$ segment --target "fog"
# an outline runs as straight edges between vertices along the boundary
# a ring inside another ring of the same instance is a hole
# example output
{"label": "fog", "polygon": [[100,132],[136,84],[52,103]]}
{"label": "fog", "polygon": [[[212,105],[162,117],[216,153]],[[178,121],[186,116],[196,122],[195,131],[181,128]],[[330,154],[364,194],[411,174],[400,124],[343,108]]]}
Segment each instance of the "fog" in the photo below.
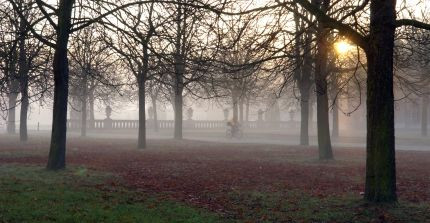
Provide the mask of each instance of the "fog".
{"label": "fog", "polygon": [[[228,129],[227,122],[233,120],[232,104],[222,104],[217,100],[194,99],[183,108],[185,112],[190,108],[194,111],[190,120],[188,114],[184,112],[184,138],[189,139],[216,142],[239,143],[257,143],[284,145],[298,145],[300,134],[300,109],[297,98],[273,98],[277,102],[273,104],[266,104],[262,103],[250,105],[248,117],[243,116],[243,137],[229,137],[225,134]],[[395,124],[396,134],[396,150],[430,150],[430,145],[427,136],[422,136],[422,101],[420,97],[396,101],[396,120]],[[366,138],[366,125],[365,106],[362,105],[349,115],[346,108],[348,101],[344,100],[339,103],[339,136],[333,136],[333,107],[330,108],[330,129],[334,147],[359,148],[365,148]],[[28,129],[31,134],[49,136],[52,122],[52,109],[47,105],[31,104],[28,119]],[[92,128],[88,125],[88,137],[100,138],[107,137],[129,138],[137,141],[137,126],[127,126],[115,128]],[[126,120],[138,122],[138,108],[133,101],[117,102],[112,111],[111,120]],[[155,131],[152,124],[153,118],[149,111],[152,104],[147,104],[146,116],[148,139],[168,139],[173,138],[173,125]],[[167,104],[162,104],[157,110],[159,122],[174,123],[174,112],[172,106]],[[317,135],[316,122],[317,118],[315,103],[312,108],[309,126],[310,145],[317,146]],[[94,119],[102,121],[106,119],[105,104],[95,104]],[[68,113],[68,120],[80,123],[81,111],[77,108],[70,107]],[[220,126],[192,126],[188,123],[198,122],[203,123],[217,122],[223,124]],[[69,136],[79,136],[81,131],[80,126],[75,126],[68,129]],[[3,121],[2,132],[7,133],[7,121]],[[259,110],[263,112],[262,120],[258,120]],[[225,108],[229,111],[226,119],[224,112]],[[15,123],[19,132],[19,118]],[[256,125],[251,127],[244,123],[253,123]],[[19,115],[20,111],[19,105],[16,111]]]}
{"label": "fog", "polygon": [[381,222],[430,222],[430,143],[428,127],[430,118],[430,5],[428,0],[398,1],[364,0],[342,1],[320,0],[137,0],[104,1],[72,0],[0,0],[0,222]]}

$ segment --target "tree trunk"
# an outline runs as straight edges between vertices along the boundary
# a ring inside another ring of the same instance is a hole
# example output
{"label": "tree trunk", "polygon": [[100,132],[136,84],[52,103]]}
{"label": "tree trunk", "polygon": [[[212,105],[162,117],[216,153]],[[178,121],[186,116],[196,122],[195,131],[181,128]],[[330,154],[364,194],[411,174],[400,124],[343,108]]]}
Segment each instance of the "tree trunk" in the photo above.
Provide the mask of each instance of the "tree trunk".
{"label": "tree trunk", "polygon": [[239,113],[238,102],[239,98],[236,90],[234,89],[233,88],[232,95],[233,112],[233,122],[236,123],[238,122],[239,118]]}
{"label": "tree trunk", "polygon": [[24,142],[28,140],[27,124],[27,116],[29,104],[28,86],[29,70],[27,59],[27,54],[25,46],[26,36],[26,25],[24,21],[20,21],[19,30],[20,30],[19,43],[19,55],[18,62],[19,70],[18,72],[21,97],[20,123],[20,142]]}
{"label": "tree trunk", "polygon": [[138,140],[138,149],[145,149],[146,147],[146,117],[145,110],[146,112],[145,103],[145,78],[144,80],[143,74],[140,75],[142,75],[139,79],[139,91],[139,119]]}
{"label": "tree trunk", "polygon": [[[174,138],[177,139],[182,139],[183,137],[182,129],[183,123],[183,98],[182,94],[183,90],[181,86],[177,85],[176,89],[175,90],[175,102],[174,100],[175,106],[175,110],[174,108],[175,114],[175,121]],[[183,77],[179,78],[182,79],[182,78]]]}
{"label": "tree trunk", "polygon": [[28,140],[27,121],[29,104],[28,91],[28,83],[27,81],[26,87],[23,88],[21,92],[21,101],[20,120],[20,140],[21,142],[25,142]]}
{"label": "tree trunk", "polygon": [[365,199],[371,202],[393,202],[397,200],[396,191],[395,143],[394,118],[393,70],[393,53],[396,15],[395,8],[395,1],[380,1],[372,0],[370,7],[371,19],[368,49],[366,50],[368,67],[367,90],[367,151],[366,174]]}
{"label": "tree trunk", "polygon": [[339,137],[339,109],[337,103],[337,99],[333,106],[332,121],[332,137],[337,138]]}
{"label": "tree trunk", "polygon": [[302,90],[300,103],[301,109],[301,117],[300,136],[300,145],[304,146],[308,146],[309,144],[309,89],[306,91],[302,92]]}
{"label": "tree trunk", "polygon": [[[319,158],[321,160],[326,160],[333,159],[332,147],[331,144],[329,122],[329,107],[328,103],[327,82],[328,68],[327,70],[328,56],[328,43],[327,39],[330,31],[326,28],[324,23],[319,22],[318,26],[317,39],[317,49],[315,69],[315,80],[317,103],[317,130],[318,136]],[[325,12],[329,5],[329,0],[324,0],[321,6]]]}
{"label": "tree trunk", "polygon": [[151,98],[152,102],[153,111],[154,119],[154,131],[157,132],[158,132],[158,121],[157,106],[157,102],[155,97],[153,97]]}
{"label": "tree trunk", "polygon": [[89,106],[89,120],[90,126],[89,124],[90,129],[93,129],[95,126],[95,122],[94,105],[94,94],[93,90],[90,90],[89,97],[88,96]]}
{"label": "tree trunk", "polygon": [[[300,93],[300,110],[301,114],[300,137],[300,145],[307,146],[309,145],[309,105],[310,103],[309,98],[311,82],[312,60],[311,56],[311,52],[312,34],[308,32],[302,34],[302,29],[304,29],[303,24],[300,19],[300,16],[295,12],[294,17],[296,31],[295,42],[295,63],[296,61],[295,77]],[[303,49],[303,57],[301,52]]]}
{"label": "tree trunk", "polygon": [[246,100],[246,108],[245,119],[247,123],[249,120],[249,116],[250,102],[248,97]]}
{"label": "tree trunk", "polygon": [[71,16],[74,0],[60,0],[59,7],[57,12],[58,18],[57,37],[53,62],[54,78],[54,94],[53,117],[51,139],[49,156],[48,160],[47,169],[54,170],[64,169],[66,165],[65,155],[66,157],[66,142],[67,120],[68,87],[69,74],[67,49],[71,25]]}
{"label": "tree trunk", "polygon": [[87,67],[87,70],[83,72],[85,76],[83,77],[82,86],[80,86],[84,89],[82,89],[81,108],[81,136],[84,137],[87,135],[87,111],[88,87],[88,77],[89,67]]}
{"label": "tree trunk", "polygon": [[242,98],[239,100],[239,117],[240,123],[242,123],[244,119],[244,102]]}
{"label": "tree trunk", "polygon": [[426,95],[423,95],[422,100],[422,111],[421,116],[422,114],[421,121],[421,135],[425,137],[426,136],[428,135],[428,111],[429,97],[426,93]]}
{"label": "tree trunk", "polygon": [[9,108],[8,113],[8,117],[7,130],[8,134],[15,134],[16,132],[16,107],[18,94],[13,92],[11,93],[9,93],[8,98],[9,102],[8,103]]}
{"label": "tree trunk", "polygon": [[312,125],[313,127],[314,117],[314,98],[309,97],[309,121]]}
{"label": "tree trunk", "polygon": [[299,88],[301,97],[300,103],[301,109],[301,115],[300,138],[300,145],[307,146],[309,145],[309,123],[313,119],[309,116],[313,116],[312,109],[312,105],[310,99],[311,78],[312,68],[312,59],[310,54],[312,37],[309,33],[307,35],[304,49],[305,53],[303,68],[301,71],[300,84]]}

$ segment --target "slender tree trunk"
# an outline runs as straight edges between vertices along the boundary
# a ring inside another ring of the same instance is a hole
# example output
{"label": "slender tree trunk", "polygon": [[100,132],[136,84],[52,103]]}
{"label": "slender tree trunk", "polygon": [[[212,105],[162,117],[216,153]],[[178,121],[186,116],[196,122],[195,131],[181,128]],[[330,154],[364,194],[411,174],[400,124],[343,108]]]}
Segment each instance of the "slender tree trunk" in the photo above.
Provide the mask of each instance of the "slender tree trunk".
{"label": "slender tree trunk", "polygon": [[245,119],[247,123],[249,120],[249,116],[250,102],[248,97],[246,100],[246,108]]}
{"label": "slender tree trunk", "polygon": [[[183,137],[182,129],[183,123],[183,97],[182,93],[183,91],[181,86],[179,85],[178,85],[175,90],[175,102],[174,100],[175,108],[175,121],[174,138],[177,139],[182,139]],[[182,79],[182,77],[179,78]]]}
{"label": "slender tree trunk", "polygon": [[332,121],[332,137],[337,138],[339,137],[339,109],[337,103],[337,99],[333,106]]}
{"label": "slender tree trunk", "polygon": [[[330,31],[326,28],[324,23],[320,22],[318,25],[317,40],[317,51],[315,69],[315,80],[317,103],[317,126],[318,138],[319,156],[320,160],[326,160],[333,159],[332,147],[331,144],[329,122],[329,108],[328,101],[327,82],[328,68],[327,70],[328,56],[328,43],[327,39]],[[321,7],[322,7],[325,12],[329,5],[329,0],[323,0]]]}
{"label": "slender tree trunk", "polygon": [[138,76],[139,94],[139,118],[138,141],[138,149],[145,149],[146,147],[146,91],[145,86],[148,72],[149,62],[148,46],[148,42],[144,42],[142,46],[143,48],[143,65]]}
{"label": "slender tree trunk", "polygon": [[7,130],[8,134],[15,134],[16,132],[16,110],[17,100],[18,94],[13,92],[8,95],[8,101],[9,99],[8,106],[9,106],[8,117]]}
{"label": "slender tree trunk", "polygon": [[93,90],[90,90],[89,97],[88,96],[89,106],[89,118],[90,126],[89,124],[90,129],[92,129],[96,126],[94,125],[95,123],[94,105],[94,94]]}
{"label": "slender tree trunk", "polygon": [[239,119],[241,123],[243,122],[244,118],[244,103],[243,99],[240,99],[239,102]]}
{"label": "slender tree trunk", "polygon": [[88,78],[89,66],[88,66],[86,71],[83,72],[85,72],[82,83],[82,88],[81,109],[81,135],[82,137],[86,137],[87,133],[87,107],[88,101],[87,103],[88,95]]}
{"label": "slender tree trunk", "polygon": [[176,26],[177,30],[175,44],[175,66],[174,64],[175,73],[174,101],[175,120],[174,137],[176,139],[183,139],[183,99],[184,79],[186,56],[186,43],[185,36],[187,21],[187,16],[184,8],[180,5],[178,5],[176,19]]}
{"label": "slender tree trunk", "polygon": [[146,112],[145,101],[145,81],[143,75],[144,74],[140,74],[143,76],[139,78],[139,120],[138,139],[138,149],[145,149],[146,147],[146,117],[145,110]]}
{"label": "slender tree trunk", "polygon": [[47,167],[50,170],[55,170],[64,169],[66,165],[66,142],[67,120],[68,86],[69,74],[67,49],[71,25],[71,17],[74,0],[60,0],[59,7],[57,12],[58,18],[58,22],[56,44],[53,63],[54,77],[54,94],[53,119],[50,149]]}
{"label": "slender tree trunk", "polygon": [[19,56],[18,61],[19,69],[18,73],[20,85],[21,100],[20,121],[20,142],[24,142],[28,140],[27,124],[28,109],[29,105],[28,82],[29,69],[27,61],[27,54],[25,46],[26,34],[26,26],[24,22],[20,20],[20,24],[19,51]]}
{"label": "slender tree trunk", "polygon": [[309,117],[314,114],[312,114],[312,108],[310,98],[311,79],[312,67],[312,59],[310,53],[311,48],[310,45],[312,36],[308,33],[306,39],[306,44],[304,48],[305,52],[305,56],[304,60],[303,69],[301,70],[300,87],[301,101],[300,99],[301,112],[301,116],[300,139],[300,145],[307,146],[309,145],[309,123],[312,119]]}
{"label": "slender tree trunk", "polygon": [[233,112],[233,122],[237,123],[239,119],[239,113],[238,102],[239,98],[236,90],[234,89],[232,92],[232,96]]}
{"label": "slender tree trunk", "polygon": [[154,131],[157,132],[158,132],[159,128],[158,127],[158,120],[157,105],[156,97],[155,96],[151,98],[152,102],[153,111],[154,113],[153,112],[154,116]]}
{"label": "slender tree trunk", "polygon": [[380,1],[372,0],[370,7],[370,31],[368,49],[366,50],[368,66],[367,91],[367,151],[366,174],[365,199],[372,202],[393,202],[397,200],[396,191],[395,143],[394,118],[393,70],[393,57],[395,26],[396,14],[395,9],[396,1]]}
{"label": "slender tree trunk", "polygon": [[[339,110],[338,103],[339,101],[337,97],[339,91],[339,87],[337,78],[335,78],[332,84],[332,96],[333,100],[332,121],[332,137],[334,138],[338,138],[339,136]],[[334,68],[336,66],[333,62],[330,66]]]}
{"label": "slender tree trunk", "polygon": [[426,93],[426,95],[423,95],[422,99],[422,103],[421,122],[421,135],[424,136],[424,137],[428,135],[428,111],[429,97]]}
{"label": "slender tree trunk", "polygon": [[26,88],[21,91],[22,96],[21,101],[20,120],[20,140],[21,142],[25,142],[28,140],[27,121],[29,104],[28,91],[28,83]]}
{"label": "slender tree trunk", "polygon": [[[310,56],[310,46],[312,39],[312,35],[308,33],[302,34],[303,24],[300,19],[300,16],[295,12],[294,17],[296,33],[295,40],[295,63],[296,61],[295,77],[300,93],[300,110],[301,114],[300,137],[300,145],[306,146],[309,145],[309,105],[310,103],[309,98],[309,94],[311,82],[310,78],[311,74],[312,64]],[[303,57],[301,52],[303,49]]]}
{"label": "slender tree trunk", "polygon": [[314,122],[314,103],[315,103],[313,98],[309,97],[309,122],[312,123]]}
{"label": "slender tree trunk", "polygon": [[309,145],[309,88],[307,91],[303,91],[301,94],[300,106],[301,106],[301,117],[300,136],[300,145],[307,146]]}

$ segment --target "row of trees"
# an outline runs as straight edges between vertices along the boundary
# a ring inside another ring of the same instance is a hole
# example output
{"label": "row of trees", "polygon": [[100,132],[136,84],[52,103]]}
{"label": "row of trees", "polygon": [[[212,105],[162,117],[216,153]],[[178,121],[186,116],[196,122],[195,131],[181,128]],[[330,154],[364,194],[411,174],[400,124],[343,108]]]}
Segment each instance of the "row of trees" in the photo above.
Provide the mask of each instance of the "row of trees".
{"label": "row of trees", "polygon": [[[402,61],[395,57],[395,38],[407,35],[408,39],[398,42],[396,46],[413,43],[421,47],[425,38],[414,38],[425,29],[430,30],[430,25],[402,14],[409,9],[403,4],[398,8],[395,1],[364,0],[351,2],[323,0],[299,0],[269,1],[265,4],[222,1],[159,0],[101,2],[60,0],[57,4],[34,0],[3,0],[0,18],[7,26],[1,30],[2,94],[7,96],[9,102],[3,102],[12,120],[19,93],[21,108],[21,139],[27,140],[26,123],[28,102],[53,97],[53,120],[48,169],[65,169],[67,108],[70,88],[81,101],[83,137],[86,133],[87,103],[93,112],[94,100],[111,101],[113,93],[123,94],[128,86],[137,86],[139,106],[138,148],[146,148],[145,105],[148,92],[156,112],[156,99],[161,93],[172,103],[175,113],[174,138],[182,139],[182,115],[184,95],[197,98],[231,98],[234,120],[243,120],[243,106],[262,93],[282,95],[298,88],[302,119],[300,141],[301,145],[308,145],[309,103],[314,91],[317,105],[318,148],[321,160],[333,159],[329,125],[329,110],[332,105],[337,112],[336,103],[339,95],[357,95],[361,99],[362,73],[367,72],[366,90],[367,130],[366,199],[370,201],[396,201],[396,189],[394,131],[394,61]],[[358,47],[347,67],[342,67],[333,48],[334,42],[345,38]],[[338,73],[353,73],[348,79]],[[354,93],[345,89],[349,87],[355,89]],[[424,13],[421,21],[426,21]]]}

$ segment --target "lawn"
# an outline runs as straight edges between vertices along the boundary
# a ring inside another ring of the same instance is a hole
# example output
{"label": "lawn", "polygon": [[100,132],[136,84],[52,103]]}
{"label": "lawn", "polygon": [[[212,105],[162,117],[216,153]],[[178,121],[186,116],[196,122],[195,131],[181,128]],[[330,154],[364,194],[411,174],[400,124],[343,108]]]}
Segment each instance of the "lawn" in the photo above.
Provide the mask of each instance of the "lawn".
{"label": "lawn", "polygon": [[15,138],[0,137],[0,222],[276,222],[430,222],[430,164],[430,152],[397,152],[399,202],[394,205],[377,205],[364,203],[360,194],[364,186],[364,150],[339,148],[335,150],[336,161],[322,162],[317,160],[316,148],[249,144],[228,144],[193,141],[155,140],[150,142],[147,150],[137,150],[133,141],[127,140],[86,139],[74,138],[69,140],[67,157],[68,167],[66,171],[50,172],[43,169],[47,160],[48,142],[46,138],[34,139],[27,143],[17,143]]}

